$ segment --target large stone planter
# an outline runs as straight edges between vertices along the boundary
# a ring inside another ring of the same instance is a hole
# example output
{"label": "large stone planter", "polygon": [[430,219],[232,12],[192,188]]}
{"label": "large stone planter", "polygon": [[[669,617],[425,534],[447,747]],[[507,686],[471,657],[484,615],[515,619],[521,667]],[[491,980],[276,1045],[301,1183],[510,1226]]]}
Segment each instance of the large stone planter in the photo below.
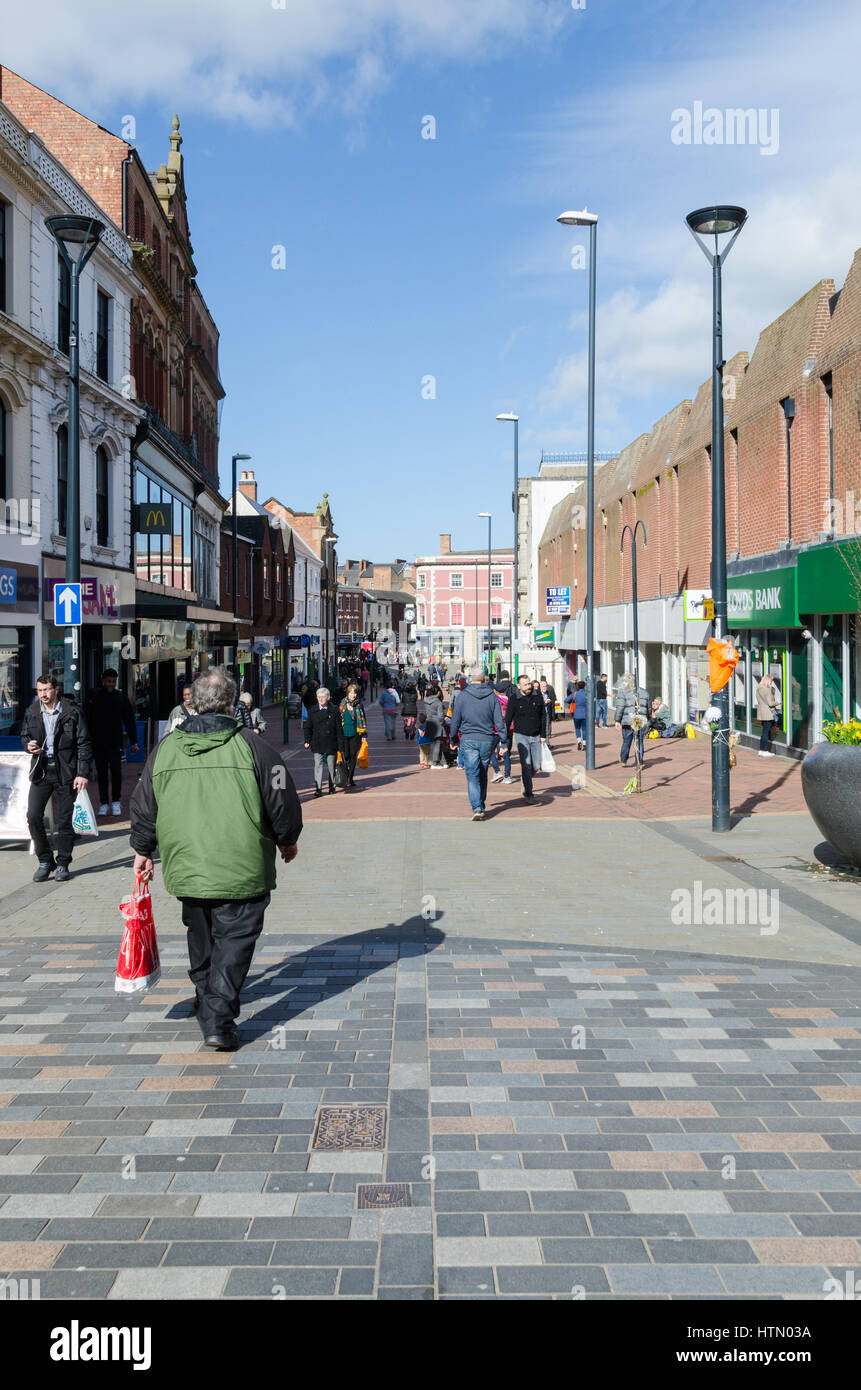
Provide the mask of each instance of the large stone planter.
{"label": "large stone planter", "polygon": [[821,834],[847,862],[861,868],[861,746],[822,742],[811,749],[802,762],[802,788],[808,809]]}

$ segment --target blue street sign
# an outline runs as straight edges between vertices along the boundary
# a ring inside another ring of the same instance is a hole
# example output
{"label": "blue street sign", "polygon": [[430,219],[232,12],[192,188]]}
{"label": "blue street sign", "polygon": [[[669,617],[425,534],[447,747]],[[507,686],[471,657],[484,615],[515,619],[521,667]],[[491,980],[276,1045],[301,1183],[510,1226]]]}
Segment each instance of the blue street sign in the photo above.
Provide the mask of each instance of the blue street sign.
{"label": "blue street sign", "polygon": [[82,610],[81,583],[58,583],[54,589],[54,626],[77,626],[81,625]]}

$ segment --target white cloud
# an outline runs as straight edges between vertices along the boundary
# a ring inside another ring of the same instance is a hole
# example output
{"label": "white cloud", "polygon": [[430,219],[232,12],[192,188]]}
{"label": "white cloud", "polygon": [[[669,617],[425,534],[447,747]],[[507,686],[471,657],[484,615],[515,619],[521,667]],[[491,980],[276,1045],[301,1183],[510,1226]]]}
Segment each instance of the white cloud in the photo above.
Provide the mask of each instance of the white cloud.
{"label": "white cloud", "polygon": [[[125,100],[131,110],[135,101],[166,101],[263,128],[291,124],[323,97],[350,112],[385,86],[389,66],[400,59],[445,57],[472,61],[505,56],[512,41],[548,35],[561,23],[559,8],[548,0],[285,0],[284,8],[273,8],[273,0],[208,0],[202,5],[183,0],[148,0],[143,11],[126,0],[86,0],[85,12],[64,0],[40,0],[38,25],[26,5],[6,6],[3,22],[3,63],[74,104],[90,109],[94,102]],[[327,65],[345,69],[334,78],[325,72]]]}

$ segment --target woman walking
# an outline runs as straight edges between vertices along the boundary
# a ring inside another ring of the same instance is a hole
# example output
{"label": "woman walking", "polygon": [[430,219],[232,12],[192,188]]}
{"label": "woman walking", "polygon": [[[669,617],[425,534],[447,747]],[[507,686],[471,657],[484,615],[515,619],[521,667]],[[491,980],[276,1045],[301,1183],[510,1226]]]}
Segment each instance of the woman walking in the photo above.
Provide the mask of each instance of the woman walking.
{"label": "woman walking", "polygon": [[404,737],[408,742],[416,738],[416,721],[418,706],[418,697],[415,684],[410,680],[404,691],[401,703],[401,713],[403,721]]}
{"label": "woman walking", "polygon": [[388,684],[382,689],[378,698],[378,704],[383,716],[385,739],[389,741],[395,741],[395,720],[398,708],[402,702],[394,682]]}
{"label": "woman walking", "polygon": [[578,750],[585,748],[585,734],[587,701],[586,686],[585,681],[580,680],[576,682],[573,699],[571,707],[574,727]]}
{"label": "woman walking", "polygon": [[441,687],[437,684],[431,684],[427,694],[421,704],[421,710],[427,735],[433,741],[428,745],[429,761],[431,769],[446,767],[446,763],[442,760],[441,745],[444,730],[445,712]]}
{"label": "woman walking", "polygon": [[338,710],[330,704],[330,691],[325,687],[320,687],[316,692],[317,706],[309,712],[306,724],[305,747],[313,750],[314,758],[315,798],[323,795],[322,784],[324,766],[328,772],[329,793],[333,795],[336,789],[334,780],[336,759],[339,747],[340,718]]}
{"label": "woman walking", "polygon": [[757,718],[762,724],[759,752],[759,756],[764,757],[775,756],[769,746],[778,718],[779,700],[773,677],[766,672],[757,685],[756,692]]}
{"label": "woman walking", "polygon": [[354,787],[356,762],[361,744],[367,733],[365,716],[357,684],[351,683],[347,689],[346,696],[339,709],[339,725],[338,746],[345,764],[348,782],[345,791]]}

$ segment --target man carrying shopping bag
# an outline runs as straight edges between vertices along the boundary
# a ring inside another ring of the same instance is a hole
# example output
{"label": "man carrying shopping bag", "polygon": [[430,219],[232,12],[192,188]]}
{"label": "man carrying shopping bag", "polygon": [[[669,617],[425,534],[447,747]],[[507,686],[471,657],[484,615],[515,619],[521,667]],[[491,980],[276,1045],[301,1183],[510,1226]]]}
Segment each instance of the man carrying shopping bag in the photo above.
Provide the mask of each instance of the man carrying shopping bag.
{"label": "man carrying shopping bag", "polygon": [[[59,684],[52,674],[38,676],[36,683],[36,701],[26,709],[21,729],[22,747],[32,755],[27,819],[39,865],[33,877],[35,882],[44,882],[55,872],[55,883],[69,880],[74,840],[73,817],[76,793],[86,788],[92,756],[92,746],[85,717],[76,703],[59,695]],[[57,860],[53,856],[44,825],[44,813],[52,797],[56,830]]]}
{"label": "man carrying shopping bag", "polygon": [[159,847],[166,890],[181,900],[183,921],[188,931],[189,973],[197,994],[195,1007],[206,1046],[229,1051],[237,1046],[235,1021],[239,1013],[241,990],[247,975],[272,889],[276,886],[275,846],[286,864],[295,859],[302,822],[300,803],[291,776],[267,743],[233,719],[237,687],[226,671],[220,667],[197,678],[192,688],[190,703],[195,713],[158,744],[148,759],[131,802],[131,845],[135,852],[134,870],[147,882],[153,875],[152,854]]}

